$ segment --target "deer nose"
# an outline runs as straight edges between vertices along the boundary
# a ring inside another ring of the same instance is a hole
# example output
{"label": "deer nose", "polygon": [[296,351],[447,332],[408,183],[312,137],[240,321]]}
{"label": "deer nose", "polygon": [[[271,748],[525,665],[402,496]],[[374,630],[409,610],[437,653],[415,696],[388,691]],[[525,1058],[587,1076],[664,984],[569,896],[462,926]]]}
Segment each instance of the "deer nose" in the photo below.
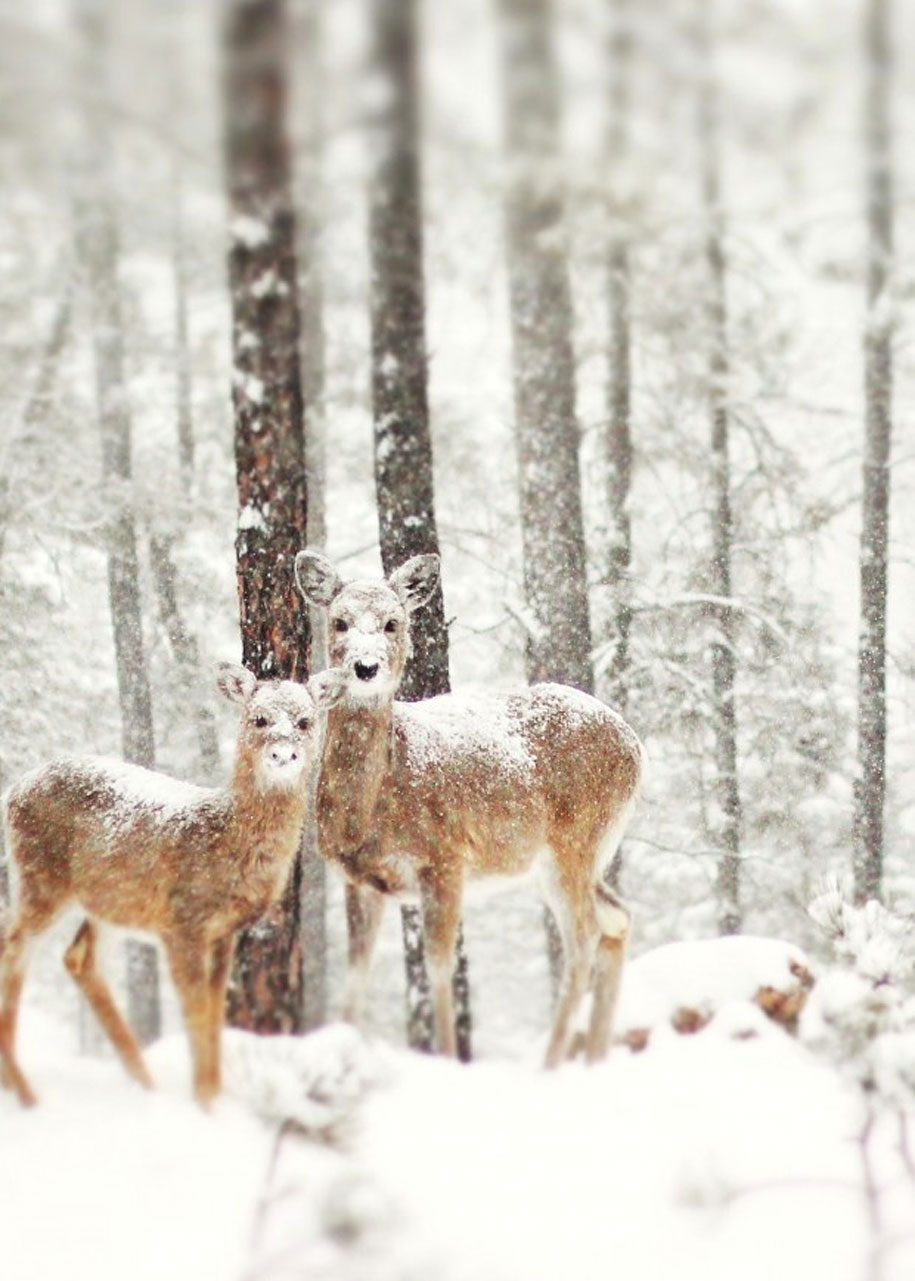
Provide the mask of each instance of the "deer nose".
{"label": "deer nose", "polygon": [[298,759],[298,754],[289,746],[285,744],[281,744],[272,746],[269,753],[269,759],[273,764],[278,765],[294,762]]}
{"label": "deer nose", "polygon": [[379,667],[379,663],[367,664],[357,661],[354,665],[355,674],[359,680],[366,681],[370,680],[377,674]]}

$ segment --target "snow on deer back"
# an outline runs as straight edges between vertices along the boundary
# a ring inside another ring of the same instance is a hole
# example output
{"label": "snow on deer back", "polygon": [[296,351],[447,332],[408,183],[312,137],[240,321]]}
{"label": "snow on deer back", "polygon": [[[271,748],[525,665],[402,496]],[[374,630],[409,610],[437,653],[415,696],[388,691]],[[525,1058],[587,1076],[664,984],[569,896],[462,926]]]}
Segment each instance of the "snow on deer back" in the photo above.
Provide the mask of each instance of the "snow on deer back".
{"label": "snow on deer back", "polygon": [[435,997],[439,1046],[452,1052],[454,1041],[449,982],[465,880],[539,870],[544,894],[556,916],[565,945],[566,967],[563,993],[547,1061],[557,1063],[565,1053],[571,1015],[586,987],[597,955],[599,984],[609,995],[596,1005],[589,1052],[595,1059],[605,1051],[629,914],[603,879],[632,811],[642,767],[642,749],[635,734],[618,715],[600,701],[566,686],[542,685],[510,693],[440,696],[417,704],[393,699],[410,652],[410,618],[434,590],[439,573],[437,556],[415,556],[385,580],[344,581],[322,553],[305,550],[295,562],[299,586],[308,601],[327,608],[331,663],[345,675],[345,698],[330,712],[318,790],[318,822],[322,853],[347,871],[352,956],[347,1011],[354,1018],[362,1002],[372,944],[384,895],[420,894]]}

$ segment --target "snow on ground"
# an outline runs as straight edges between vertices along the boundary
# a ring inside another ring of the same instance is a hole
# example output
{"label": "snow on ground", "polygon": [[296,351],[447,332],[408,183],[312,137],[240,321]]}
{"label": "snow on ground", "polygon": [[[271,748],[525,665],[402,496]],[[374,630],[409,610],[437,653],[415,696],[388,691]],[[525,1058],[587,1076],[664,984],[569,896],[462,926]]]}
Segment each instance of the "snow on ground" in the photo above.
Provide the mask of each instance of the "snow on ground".
{"label": "snow on ground", "polygon": [[[485,1061],[468,1068],[367,1041],[338,1024],[301,1039],[262,1041],[236,1033],[227,1036],[227,1074],[233,1091],[208,1116],[191,1104],[184,1039],[171,1036],[151,1049],[149,1062],[161,1088],[148,1095],[126,1080],[116,1062],[76,1056],[69,1031],[28,1006],[23,1014],[22,1058],[44,1100],[37,1111],[21,1111],[7,1092],[0,1097],[0,1232],[3,1281],[160,1281],[272,1281],[303,1276],[311,1281],[588,1281],[615,1275],[630,1281],[794,1281],[862,1281],[878,1274],[869,1270],[872,1237],[859,1139],[863,1119],[856,1096],[834,1070],[780,1030],[761,1021],[753,1039],[733,1039],[719,1020],[694,1037],[663,1032],[639,1055],[620,1049],[596,1069],[575,1062],[550,1075],[537,1068],[533,1046],[523,1061]],[[882,1281],[915,1276],[915,1187],[898,1154],[896,1122],[886,1122],[874,1148],[884,1244]],[[334,1136],[330,1145],[288,1133],[277,1146],[277,1117],[291,1113],[305,1130]]]}
{"label": "snow on ground", "polygon": [[184,1045],[175,1037],[155,1048],[148,1061],[163,1088],[149,1094],[130,1082],[117,1062],[76,1056],[70,1029],[48,1021],[27,1006],[22,1019],[21,1060],[42,1101],[38,1109],[23,1111],[7,1091],[0,1098],[0,1273],[6,1281],[46,1281],[66,1277],[74,1281],[153,1281],[236,1277],[247,1243],[251,1206],[267,1157],[269,1137],[250,1114],[228,1101],[210,1118],[191,1102]]}

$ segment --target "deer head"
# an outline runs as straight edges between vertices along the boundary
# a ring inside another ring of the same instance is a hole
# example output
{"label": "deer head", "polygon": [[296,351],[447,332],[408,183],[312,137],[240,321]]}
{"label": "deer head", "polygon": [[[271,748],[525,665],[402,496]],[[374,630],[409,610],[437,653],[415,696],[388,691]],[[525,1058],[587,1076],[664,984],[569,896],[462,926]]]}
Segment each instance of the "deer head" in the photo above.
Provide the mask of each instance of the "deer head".
{"label": "deer head", "polygon": [[253,774],[262,788],[292,788],[300,783],[303,772],[314,757],[318,735],[318,712],[332,706],[343,696],[346,686],[344,678],[336,670],[318,673],[305,685],[289,681],[260,681],[243,666],[221,661],[216,666],[217,687],[226,698],[242,706],[243,714],[238,740],[238,757],[249,763]]}
{"label": "deer head", "polygon": [[439,580],[440,558],[433,554],[415,555],[384,580],[353,580],[345,583],[327,557],[312,548],[299,552],[295,562],[296,581],[306,601],[328,611],[329,656],[332,667],[343,672],[347,699],[352,702],[382,702],[392,699],[399,685],[410,653],[410,616],[429,600]]}

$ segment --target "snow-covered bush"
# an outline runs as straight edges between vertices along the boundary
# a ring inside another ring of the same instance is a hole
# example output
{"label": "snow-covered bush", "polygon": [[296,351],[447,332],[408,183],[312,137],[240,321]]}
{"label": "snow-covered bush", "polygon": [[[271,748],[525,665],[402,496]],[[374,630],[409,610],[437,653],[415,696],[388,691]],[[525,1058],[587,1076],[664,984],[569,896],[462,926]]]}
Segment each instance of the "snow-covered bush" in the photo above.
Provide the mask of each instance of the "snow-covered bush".
{"label": "snow-covered bush", "polygon": [[860,907],[853,905],[848,884],[836,879],[809,906],[810,917],[831,943],[835,960],[819,979],[802,1018],[801,1037],[812,1048],[830,1058],[854,1082],[876,1103],[906,1110],[915,1106],[915,944],[909,923],[892,910],[873,900]]}
{"label": "snow-covered bush", "polygon": [[305,1036],[258,1036],[231,1028],[224,1035],[225,1078],[228,1091],[268,1122],[284,1125],[309,1138],[323,1142],[338,1143],[345,1141],[347,1130],[366,1091],[384,1077],[383,1060],[374,1055],[359,1032],[347,1025],[333,1024]]}

